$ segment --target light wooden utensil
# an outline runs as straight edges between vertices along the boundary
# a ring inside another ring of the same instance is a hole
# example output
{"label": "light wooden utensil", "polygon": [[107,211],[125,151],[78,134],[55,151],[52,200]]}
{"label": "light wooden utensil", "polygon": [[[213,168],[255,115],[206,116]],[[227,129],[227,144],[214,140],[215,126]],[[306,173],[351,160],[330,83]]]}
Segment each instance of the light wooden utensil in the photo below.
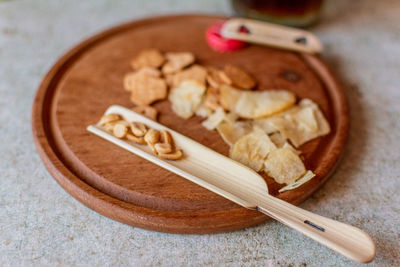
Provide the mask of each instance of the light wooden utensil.
{"label": "light wooden utensil", "polygon": [[221,35],[226,38],[239,40],[247,42],[270,46],[301,52],[309,53],[313,54],[317,53],[321,53],[323,49],[322,45],[316,36],[310,32],[303,30],[259,21],[240,18],[233,18],[235,19],[230,19],[225,22],[221,30]]}
{"label": "light wooden utensil", "polygon": [[152,154],[148,146],[136,144],[127,140],[119,139],[108,133],[105,129],[98,125],[89,125],[87,130],[133,153],[191,181],[248,209],[255,209],[269,216],[319,242],[351,259],[361,262],[368,262],[373,260],[375,256],[375,244],[369,235],[358,228],[317,215],[269,195],[267,186],[263,178],[251,169],[200,144],[158,123],[121,106],[114,105],[108,108],[105,114],[115,113],[120,115],[126,120],[132,122],[141,122],[152,128],[159,130],[169,130],[177,146],[183,150],[185,158],[175,161],[163,160]]}

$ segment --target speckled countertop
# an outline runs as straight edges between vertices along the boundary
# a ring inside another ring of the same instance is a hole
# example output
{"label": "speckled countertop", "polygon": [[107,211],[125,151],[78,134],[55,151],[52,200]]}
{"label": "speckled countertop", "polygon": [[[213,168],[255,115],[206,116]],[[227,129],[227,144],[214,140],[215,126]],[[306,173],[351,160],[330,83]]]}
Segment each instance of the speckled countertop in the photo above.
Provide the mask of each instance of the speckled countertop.
{"label": "speckled countertop", "polygon": [[[75,44],[97,32],[122,22],[150,15],[181,12],[195,12],[232,14],[229,2],[216,0],[198,1],[159,0],[145,1],[88,0],[26,1],[0,1],[0,266],[125,266],[154,265],[171,266],[200,265],[265,266],[347,266],[358,265],[280,224],[273,221],[251,228],[229,233],[209,235],[176,235],[153,232],[131,227],[111,220],[87,208],[66,193],[46,171],[34,147],[30,123],[30,110],[35,91],[43,76],[60,56]],[[329,1],[323,21],[312,29],[327,47],[324,56],[343,81],[351,110],[351,129],[347,148],[338,170],[321,190],[301,206],[305,209],[360,227],[372,235],[377,245],[377,256],[370,266],[400,266],[400,80],[400,2],[396,0],[374,1],[342,1]]]}

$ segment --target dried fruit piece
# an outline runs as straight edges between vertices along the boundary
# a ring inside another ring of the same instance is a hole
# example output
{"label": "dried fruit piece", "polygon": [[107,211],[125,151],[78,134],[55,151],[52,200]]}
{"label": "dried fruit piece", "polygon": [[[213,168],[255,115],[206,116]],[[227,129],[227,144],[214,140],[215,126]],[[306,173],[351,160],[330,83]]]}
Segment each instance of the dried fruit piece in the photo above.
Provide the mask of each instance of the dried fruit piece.
{"label": "dried fruit piece", "polygon": [[307,131],[316,132],[318,129],[318,125],[314,112],[314,108],[310,106],[308,106],[301,109],[296,113],[292,115],[294,120],[298,122],[298,126],[302,128]]}
{"label": "dried fruit piece", "polygon": [[300,156],[302,153],[301,151],[294,148],[293,146],[286,142],[282,147],[283,148],[288,148],[292,150],[296,155]]}
{"label": "dried fruit piece", "polygon": [[236,104],[240,97],[241,97],[242,91],[239,90],[234,88],[234,87],[227,85],[222,85],[220,88],[220,102],[223,107],[227,110],[234,111]]}
{"label": "dried fruit piece", "polygon": [[[268,134],[269,134],[273,133],[278,132],[278,128],[277,130],[271,123],[271,122],[270,118],[272,117],[266,117],[268,118],[254,119],[253,121],[253,125],[258,127],[262,129]],[[279,114],[278,112],[277,116]]]}
{"label": "dried fruit piece", "polygon": [[312,179],[315,175],[312,171],[308,170],[304,175],[293,183],[289,184],[286,186],[278,190],[279,193],[297,188],[303,184],[307,182]]}
{"label": "dried fruit piece", "polygon": [[173,160],[181,159],[183,156],[182,150],[177,150],[172,153],[164,154],[161,153],[157,155],[159,156],[159,157],[164,159]]}
{"label": "dried fruit piece", "polygon": [[145,49],[140,52],[135,59],[132,60],[131,63],[132,68],[137,69],[139,69],[145,67],[152,67],[157,68],[161,66],[164,63],[165,59],[164,57],[159,50],[155,49]]}
{"label": "dried fruit piece", "polygon": [[268,136],[260,129],[256,128],[250,133],[240,138],[233,146],[231,150],[230,157],[235,160],[251,168],[256,171],[260,171],[262,169],[264,161],[268,154],[277,149],[276,147],[272,142]]}
{"label": "dried fruit piece", "polygon": [[212,114],[213,112],[213,110],[208,107],[205,103],[205,101],[204,99],[196,110],[195,113],[196,116],[200,116],[201,117],[206,118]]}
{"label": "dried fruit piece", "polygon": [[[268,119],[269,123],[281,133],[284,138],[290,140],[295,147],[298,147],[307,142],[317,137],[327,135],[330,131],[330,127],[324,116],[319,108],[317,104],[308,99],[304,99],[300,101],[298,105],[288,110],[282,114],[278,114]],[[315,125],[317,125],[317,129],[315,131]]]}
{"label": "dried fruit piece", "polygon": [[285,144],[287,144],[285,137],[284,139],[283,137],[279,132],[275,132],[270,135],[269,136],[271,140],[278,148],[282,148]]}
{"label": "dried fruit piece", "polygon": [[193,63],[194,63],[195,59],[194,55],[192,53],[188,52],[172,52],[164,54],[166,55],[167,61],[163,66],[161,71],[165,74],[175,73],[179,71],[185,67]]}
{"label": "dried fruit piece", "polygon": [[306,170],[304,165],[300,158],[293,150],[288,147],[282,147],[284,148],[279,148],[270,152],[264,164],[265,168],[265,172],[277,182],[281,184],[284,183],[289,184],[293,183],[300,177],[305,174]]}
{"label": "dried fruit piece", "polygon": [[236,113],[240,116],[244,118],[258,118],[270,115],[275,113],[280,112],[290,107],[294,104],[296,99],[294,94],[288,91],[282,90],[269,90],[267,91],[243,92],[234,109]]}
{"label": "dried fruit piece", "polygon": [[204,97],[205,89],[204,85],[196,81],[191,80],[187,80],[182,82],[180,86],[172,89],[169,95],[169,99],[171,102],[173,111],[179,116],[186,119],[191,117],[194,113],[201,103]]}
{"label": "dried fruit piece", "polygon": [[253,88],[256,84],[256,83],[253,77],[252,77],[246,72],[242,69],[238,67],[229,64],[224,66],[224,72],[226,75],[231,81],[233,86],[236,86],[245,89],[249,89]]}
{"label": "dried fruit piece", "polygon": [[99,122],[100,125],[103,125],[120,120],[121,120],[121,116],[118,114],[110,114],[102,116]]}
{"label": "dried fruit piece", "polygon": [[138,105],[148,105],[158,100],[166,98],[167,94],[167,87],[165,82],[163,79],[150,76],[143,74],[139,75],[136,75],[133,80],[132,87],[130,87],[131,93],[131,101]]}
{"label": "dried fruit piece", "polygon": [[253,91],[246,91],[238,90],[230,86],[221,86],[220,92],[221,96],[221,103],[225,109],[236,112],[241,117],[251,119],[259,118],[280,112],[290,107],[295,103],[296,99],[294,94],[288,91],[284,90]]}
{"label": "dried fruit piece", "polygon": [[231,146],[238,140],[245,135],[251,132],[252,130],[252,126],[251,122],[247,121],[241,121],[223,120],[216,128],[219,133],[224,141],[230,146]]}
{"label": "dried fruit piece", "polygon": [[202,122],[202,124],[206,129],[210,130],[214,130],[226,117],[226,115],[223,109],[224,108],[217,108],[214,113],[208,117],[208,119]]}
{"label": "dried fruit piece", "polygon": [[156,108],[149,106],[145,105],[143,106],[137,106],[132,108],[133,111],[145,116],[150,119],[157,121],[157,116],[158,112]]}
{"label": "dried fruit piece", "polygon": [[189,68],[177,73],[173,75],[172,82],[172,87],[176,87],[180,86],[181,83],[186,80],[194,80],[204,85],[205,85],[206,78],[207,72],[205,68],[199,65],[195,64]]}

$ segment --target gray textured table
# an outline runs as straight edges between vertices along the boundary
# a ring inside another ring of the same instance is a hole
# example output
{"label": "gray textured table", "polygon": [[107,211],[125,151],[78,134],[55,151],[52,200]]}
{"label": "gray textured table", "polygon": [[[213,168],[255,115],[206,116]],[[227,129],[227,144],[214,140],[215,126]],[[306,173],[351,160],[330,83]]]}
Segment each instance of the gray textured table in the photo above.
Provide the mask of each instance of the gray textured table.
{"label": "gray textured table", "polygon": [[[210,235],[172,235],[138,229],[113,221],[90,210],[71,197],[56,183],[45,169],[33,145],[30,123],[30,110],[34,94],[41,79],[58,57],[80,41],[99,31],[122,22],[150,15],[181,12],[195,12],[232,14],[228,1],[201,1],[117,1],[109,0],[71,1],[0,1],[0,265],[11,266],[29,265],[40,266],[68,265],[79,266],[105,266],[152,265],[179,266],[191,265],[276,266],[347,266],[356,264],[273,220],[257,227],[229,233]],[[377,256],[372,266],[400,266],[400,120],[400,2],[396,0],[376,1],[342,1],[329,1],[327,12],[322,22],[313,29],[326,46],[325,57],[343,81],[351,108],[351,130],[347,149],[338,170],[325,186],[303,205],[305,209],[360,227],[372,235],[377,245]]]}

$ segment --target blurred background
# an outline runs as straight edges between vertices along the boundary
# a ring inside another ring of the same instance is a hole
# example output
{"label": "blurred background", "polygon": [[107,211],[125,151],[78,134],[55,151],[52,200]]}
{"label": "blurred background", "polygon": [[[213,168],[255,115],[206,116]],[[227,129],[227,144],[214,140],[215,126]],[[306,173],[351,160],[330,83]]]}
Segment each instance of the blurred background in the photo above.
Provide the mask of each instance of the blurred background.
{"label": "blurred background", "polygon": [[[42,78],[59,57],[79,42],[100,31],[127,21],[153,16],[177,13],[202,13],[224,15],[243,15],[296,26],[306,27],[320,38],[325,47],[322,57],[332,68],[344,85],[351,111],[351,128],[347,147],[341,163],[326,185],[301,206],[307,210],[360,227],[372,235],[377,245],[377,257],[371,266],[400,266],[400,202],[399,191],[400,125],[397,120],[400,113],[400,0],[375,1],[371,0],[348,1],[344,0],[265,1],[263,6],[252,1],[226,0],[161,0],[143,1],[111,0],[14,0],[0,1],[0,266],[50,266],[57,265],[76,266],[97,265],[138,266],[161,265],[165,266],[206,265],[261,266],[350,266],[356,264],[274,221],[255,227],[234,232],[214,235],[171,235],[138,229],[111,220],[83,206],[65,192],[49,175],[36,152],[32,138],[30,120],[33,97]],[[309,6],[301,12],[300,2]],[[283,10],[276,3],[284,4]]]}

